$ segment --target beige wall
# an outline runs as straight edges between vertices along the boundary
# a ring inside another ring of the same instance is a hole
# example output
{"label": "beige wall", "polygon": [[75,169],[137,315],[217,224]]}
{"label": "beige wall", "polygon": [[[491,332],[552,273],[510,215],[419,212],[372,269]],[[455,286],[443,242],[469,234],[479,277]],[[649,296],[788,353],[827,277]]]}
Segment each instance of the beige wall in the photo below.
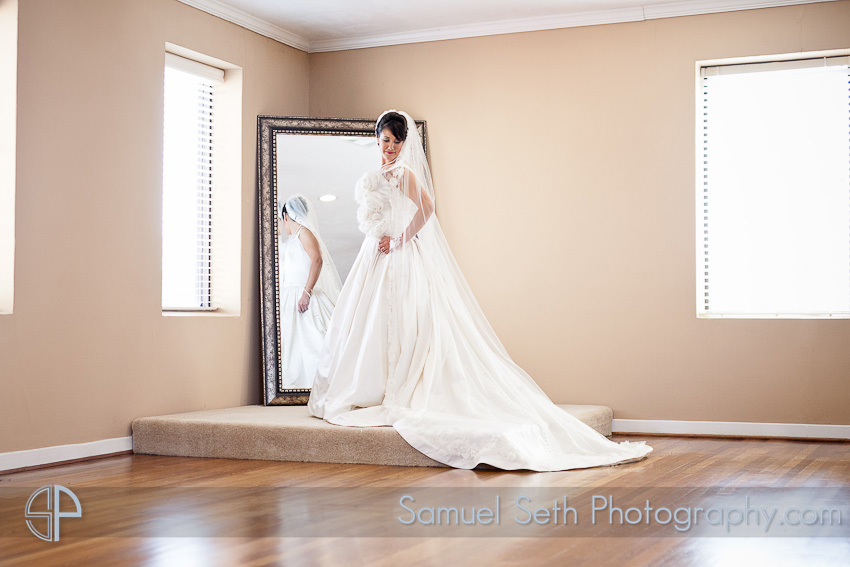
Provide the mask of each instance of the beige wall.
{"label": "beige wall", "polygon": [[[255,128],[257,114],[369,117],[396,105],[428,121],[440,219],[458,259],[491,322],[509,350],[557,402],[610,404],[618,418],[825,423],[850,424],[850,321],[697,321],[694,300],[694,60],[850,47],[850,2],[823,4],[322,54],[307,55],[172,0],[26,0],[19,4],[15,310],[0,319],[0,452],[126,436],[134,417],[253,403],[259,401],[260,354],[255,177]],[[161,80],[165,41],[233,63],[243,68],[242,165],[241,316],[231,318],[163,317],[160,312]],[[398,62],[417,71],[412,76],[397,73]]]}
{"label": "beige wall", "polygon": [[[260,363],[255,170],[256,115],[308,113],[308,55],[172,0],[25,0],[19,3],[15,313],[0,318],[0,452],[126,436],[135,417],[259,402]],[[162,317],[161,312],[161,278],[162,73],[166,41],[241,66],[243,85],[241,199],[241,317]]]}
{"label": "beige wall", "polygon": [[526,369],[556,402],[609,404],[618,418],[850,424],[850,320],[697,320],[695,315],[694,172],[694,68],[697,60],[833,49],[850,48],[850,2],[840,2],[468,39],[311,55],[310,114],[320,116],[376,117],[385,108],[399,107],[428,122],[439,217],[458,260],[489,319],[515,360]]}

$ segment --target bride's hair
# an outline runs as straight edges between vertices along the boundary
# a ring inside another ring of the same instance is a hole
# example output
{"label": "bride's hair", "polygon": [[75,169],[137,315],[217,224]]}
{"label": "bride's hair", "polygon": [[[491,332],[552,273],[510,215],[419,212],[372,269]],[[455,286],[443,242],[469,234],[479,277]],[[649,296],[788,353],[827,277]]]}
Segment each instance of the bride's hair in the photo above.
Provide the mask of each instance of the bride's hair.
{"label": "bride's hair", "polygon": [[384,128],[388,128],[396,139],[403,141],[405,141],[407,136],[407,121],[402,115],[396,112],[388,112],[379,119],[376,125],[376,136],[380,136]]}
{"label": "bride's hair", "polygon": [[[279,213],[280,218],[283,218],[285,213],[292,219],[292,214],[291,210],[294,210],[296,217],[301,217],[306,216],[311,208],[306,199],[302,195],[296,194],[280,204]],[[287,205],[289,205],[290,210],[287,210]]]}

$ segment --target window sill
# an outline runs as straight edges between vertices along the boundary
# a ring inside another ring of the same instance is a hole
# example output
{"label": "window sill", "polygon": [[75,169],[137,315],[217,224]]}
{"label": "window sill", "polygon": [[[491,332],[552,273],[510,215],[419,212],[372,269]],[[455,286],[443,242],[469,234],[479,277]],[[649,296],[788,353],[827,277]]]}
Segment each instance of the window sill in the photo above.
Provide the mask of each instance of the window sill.
{"label": "window sill", "polygon": [[190,310],[162,310],[162,317],[239,317],[239,314],[220,309],[202,310]]}
{"label": "window sill", "polygon": [[715,313],[698,313],[696,318],[703,319],[759,319],[764,320],[787,319],[818,320],[841,320],[850,319],[850,312],[840,312],[836,313],[725,313],[721,314]]}

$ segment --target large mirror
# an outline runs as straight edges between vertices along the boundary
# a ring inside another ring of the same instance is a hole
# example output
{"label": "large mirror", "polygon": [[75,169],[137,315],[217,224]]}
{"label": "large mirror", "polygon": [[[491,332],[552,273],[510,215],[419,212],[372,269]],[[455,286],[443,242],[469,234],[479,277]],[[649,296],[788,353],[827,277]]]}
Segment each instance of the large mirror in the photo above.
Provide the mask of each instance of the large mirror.
{"label": "large mirror", "polygon": [[[312,205],[319,231],[336,268],[343,286],[363,240],[356,218],[357,204],[354,197],[354,184],[364,172],[379,167],[380,156],[374,131],[374,119],[349,119],[258,116],[258,177],[260,268],[264,382],[264,405],[290,405],[307,404],[310,392],[309,382],[286,371],[298,364],[292,358],[302,356],[297,344],[287,344],[287,337],[291,335],[292,302],[285,285],[284,252],[291,237],[285,230],[279,216],[280,204],[295,194],[304,195]],[[425,121],[416,121],[417,127],[427,152]]]}

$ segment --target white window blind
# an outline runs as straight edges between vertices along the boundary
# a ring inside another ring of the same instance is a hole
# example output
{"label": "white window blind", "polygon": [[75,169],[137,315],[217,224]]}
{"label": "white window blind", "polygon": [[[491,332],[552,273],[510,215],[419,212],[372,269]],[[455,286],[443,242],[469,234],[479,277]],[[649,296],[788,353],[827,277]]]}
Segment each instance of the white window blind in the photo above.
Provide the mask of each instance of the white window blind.
{"label": "white window blind", "polygon": [[701,68],[702,129],[701,172],[697,201],[698,316],[712,317],[850,317],[850,75],[847,56],[790,61]]}
{"label": "white window blind", "polygon": [[213,136],[215,84],[223,79],[224,71],[168,53],[166,59],[164,87],[163,201],[162,236],[162,306],[164,310],[209,310],[214,308],[212,300],[212,241],[214,166]]}

